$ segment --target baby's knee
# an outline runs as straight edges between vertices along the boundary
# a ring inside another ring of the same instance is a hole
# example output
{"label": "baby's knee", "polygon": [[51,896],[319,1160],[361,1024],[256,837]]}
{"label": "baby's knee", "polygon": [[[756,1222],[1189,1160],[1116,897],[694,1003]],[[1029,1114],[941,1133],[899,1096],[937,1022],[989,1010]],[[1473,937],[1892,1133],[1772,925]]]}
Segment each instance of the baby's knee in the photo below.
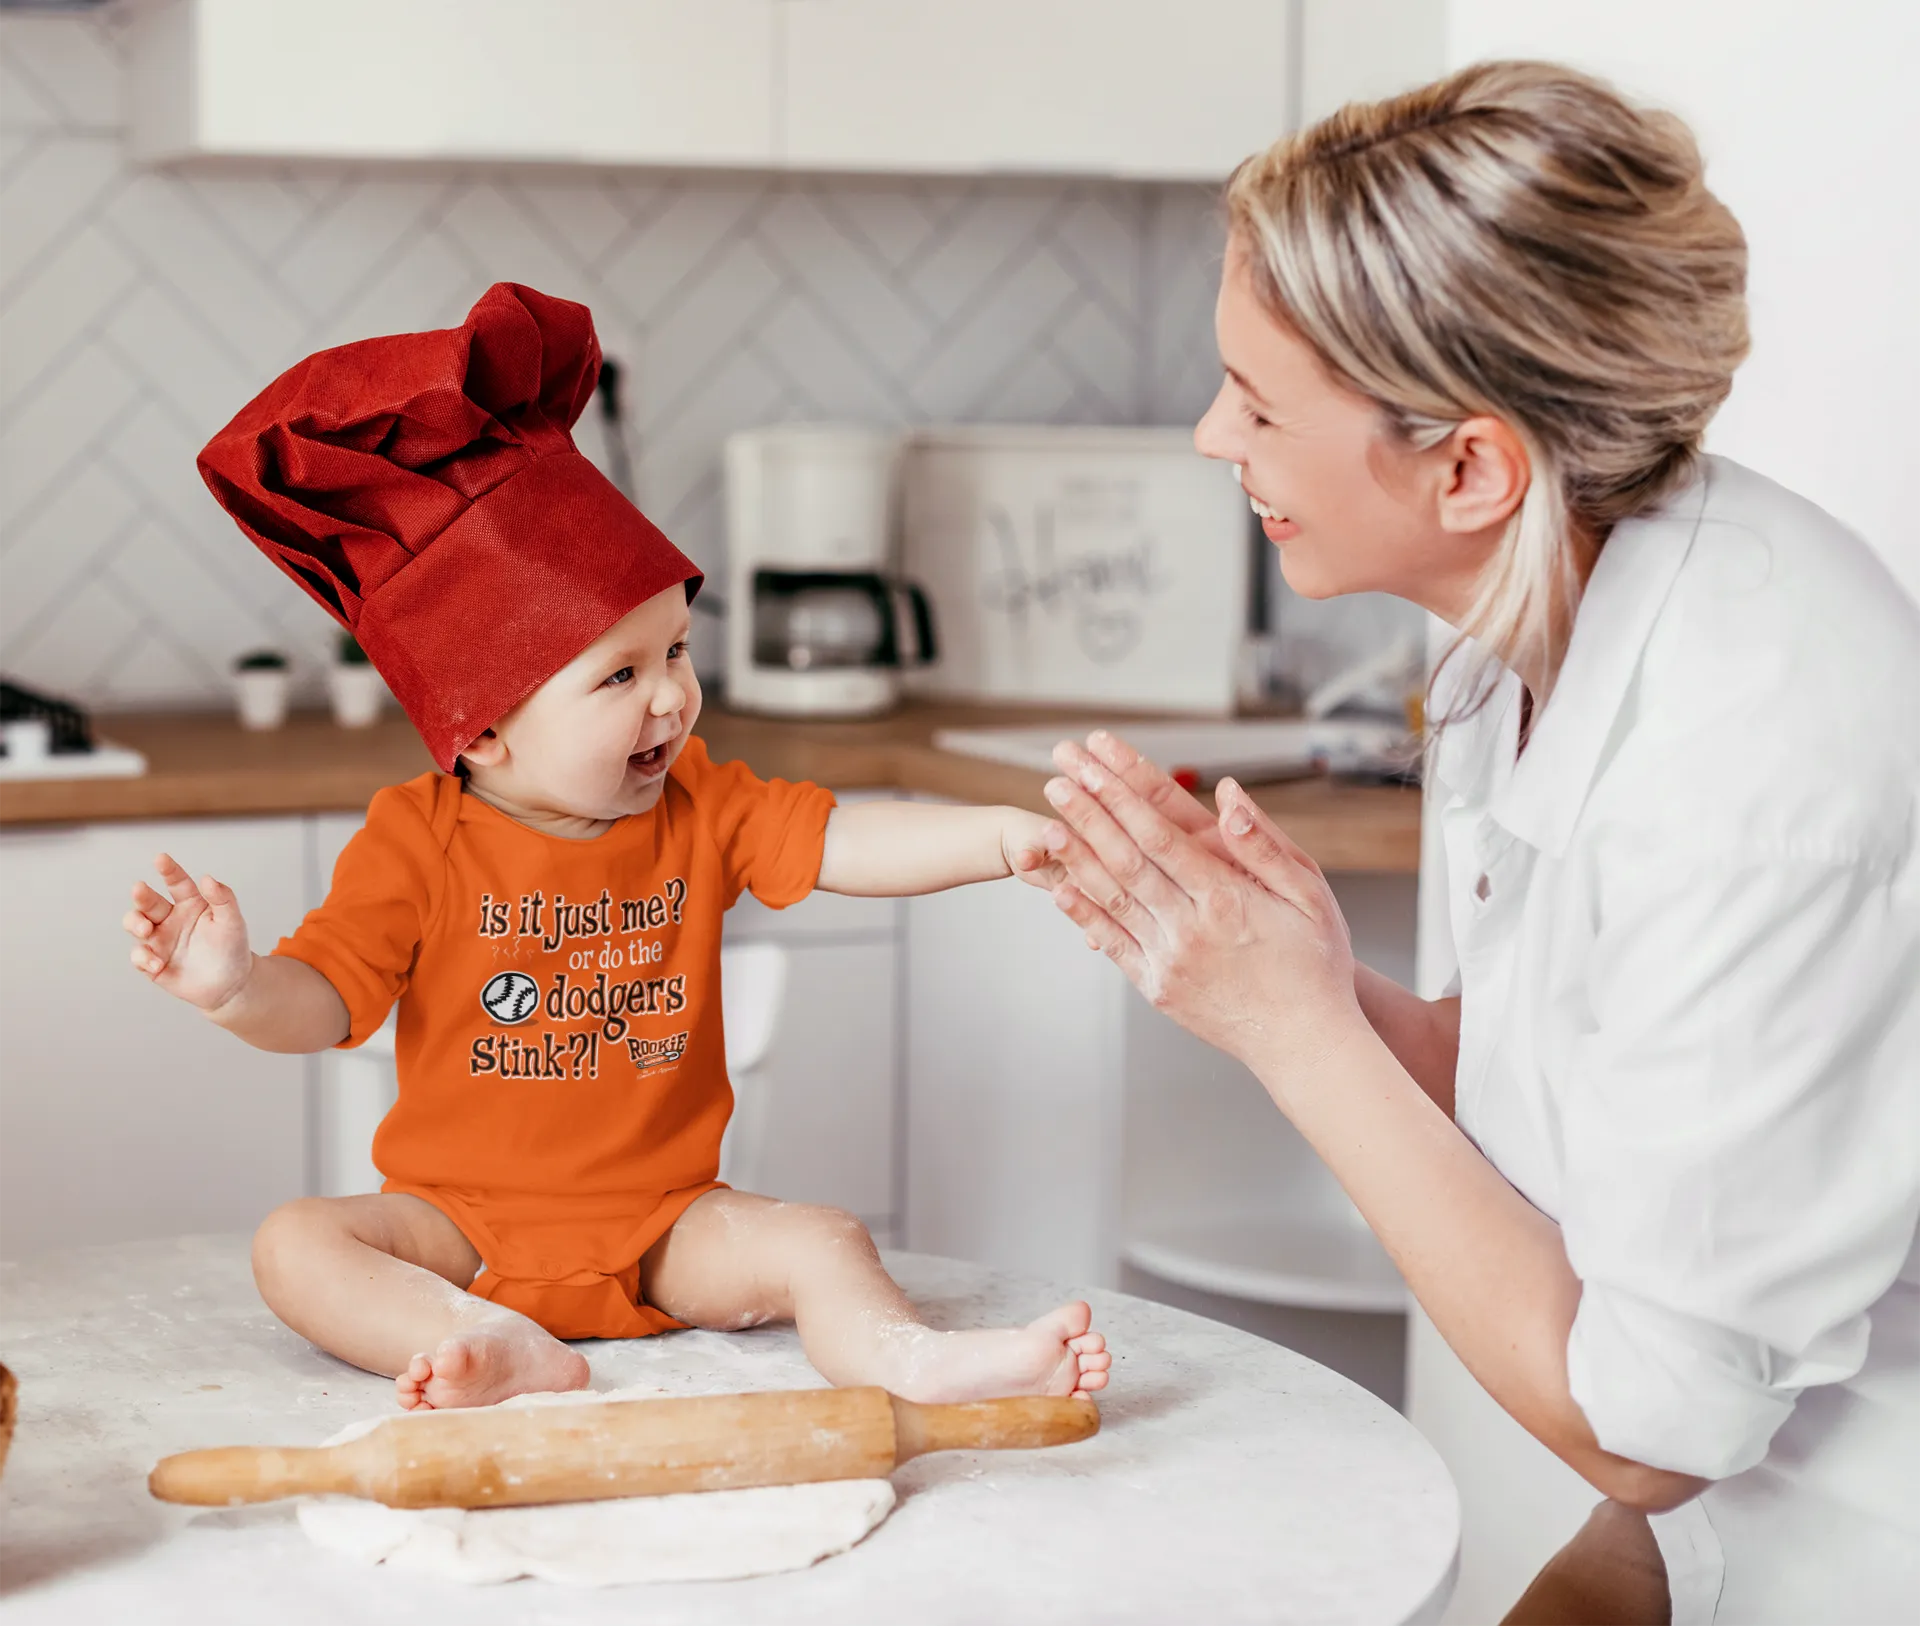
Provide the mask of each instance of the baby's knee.
{"label": "baby's knee", "polygon": [[339,1229],[339,1221],[327,1199],[309,1197],[292,1200],[271,1211],[255,1231],[251,1253],[252,1270],[257,1285],[265,1295],[300,1269],[303,1261],[309,1258],[317,1241]]}
{"label": "baby's knee", "polygon": [[871,1252],[876,1251],[869,1230],[862,1221],[846,1210],[823,1205],[789,1204],[784,1207],[783,1216],[792,1233],[814,1243],[856,1248]]}

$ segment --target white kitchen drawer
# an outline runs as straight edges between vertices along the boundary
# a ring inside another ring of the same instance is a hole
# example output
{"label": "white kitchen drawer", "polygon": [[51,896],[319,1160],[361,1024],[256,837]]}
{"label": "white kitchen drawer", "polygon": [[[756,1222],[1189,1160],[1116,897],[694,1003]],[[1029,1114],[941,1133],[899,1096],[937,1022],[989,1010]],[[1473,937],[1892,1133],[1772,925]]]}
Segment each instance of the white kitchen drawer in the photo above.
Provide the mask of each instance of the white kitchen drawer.
{"label": "white kitchen drawer", "polygon": [[279,818],[118,823],[0,833],[0,1027],[6,1050],[0,1077],[0,1255],[17,1258],[52,1248],[179,1232],[248,1229],[275,1205],[303,1193],[306,1176],[306,1058],[265,1054],[215,1028],[190,1008],[153,988],[131,967],[122,921],[135,879],[153,880],[152,857],[168,850],[196,876],[211,871],[237,892],[257,951],[265,951],[298,921],[304,904],[302,820]]}

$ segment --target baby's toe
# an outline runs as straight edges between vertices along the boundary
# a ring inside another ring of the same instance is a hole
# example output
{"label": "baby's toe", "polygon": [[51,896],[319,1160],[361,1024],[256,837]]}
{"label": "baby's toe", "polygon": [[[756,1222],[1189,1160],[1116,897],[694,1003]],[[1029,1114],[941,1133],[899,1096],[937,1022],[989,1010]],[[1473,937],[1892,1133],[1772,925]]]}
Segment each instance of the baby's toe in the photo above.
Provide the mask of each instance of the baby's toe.
{"label": "baby's toe", "polygon": [[431,1374],[447,1383],[458,1383],[469,1376],[474,1363],[473,1352],[465,1341],[449,1339],[438,1346],[432,1358]]}
{"label": "baby's toe", "polygon": [[1106,1347],[1104,1335],[1095,1331],[1090,1331],[1069,1340],[1069,1347],[1079,1354],[1090,1354],[1104,1351]]}
{"label": "baby's toe", "polygon": [[1084,1301],[1074,1301],[1061,1306],[1030,1323],[1030,1330],[1065,1344],[1087,1333],[1091,1319],[1091,1309]]}

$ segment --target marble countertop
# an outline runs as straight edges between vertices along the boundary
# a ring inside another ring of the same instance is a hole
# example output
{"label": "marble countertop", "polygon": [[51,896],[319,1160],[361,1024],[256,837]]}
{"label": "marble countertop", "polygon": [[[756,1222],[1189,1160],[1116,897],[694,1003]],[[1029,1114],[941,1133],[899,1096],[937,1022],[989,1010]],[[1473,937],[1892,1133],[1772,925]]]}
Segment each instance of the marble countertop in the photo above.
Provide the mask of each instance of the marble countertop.
{"label": "marble countertop", "polygon": [[[1100,1435],[1079,1445],[1032,1453],[946,1453],[914,1460],[894,1475],[901,1505],[863,1545],[804,1572],[736,1582],[575,1591],[531,1580],[480,1588],[392,1574],[311,1547],[286,1503],[211,1512],[169,1507],[147,1497],[143,1476],[161,1454],[231,1443],[309,1444],[391,1406],[391,1384],[325,1356],[273,1320],[252,1289],[244,1238],[195,1237],[77,1250],[0,1267],[0,1356],[20,1377],[20,1424],[0,1486],[0,1611],[10,1625],[118,1621],[206,1623],[563,1622],[915,1622],[1425,1622],[1439,1620],[1452,1587],[1460,1532],[1457,1496],[1439,1457],[1400,1415],[1330,1370],[1254,1336],[1124,1294],[1089,1293],[1116,1357]],[[643,1383],[686,1392],[815,1385],[790,1328],[733,1335],[698,1333],[586,1346],[596,1389]],[[1025,1321],[1067,1294],[939,1257],[897,1254],[888,1263],[937,1327]]]}

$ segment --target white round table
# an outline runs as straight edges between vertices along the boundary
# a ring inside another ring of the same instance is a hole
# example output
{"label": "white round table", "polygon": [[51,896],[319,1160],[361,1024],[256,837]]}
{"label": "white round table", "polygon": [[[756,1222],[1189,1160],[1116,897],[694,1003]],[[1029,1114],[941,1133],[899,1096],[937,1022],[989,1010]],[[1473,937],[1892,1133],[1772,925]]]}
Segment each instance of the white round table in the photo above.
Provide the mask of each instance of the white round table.
{"label": "white round table", "polygon": [[[248,1623],[522,1622],[783,1623],[1241,1622],[1409,1622],[1438,1620],[1452,1588],[1459,1536],[1458,1499],[1441,1461],[1411,1425],[1370,1394],[1313,1362],[1248,1334],[1122,1293],[1087,1293],[1116,1358],[1098,1437],[1078,1445],[1033,1453],[947,1453],[915,1460],[895,1474],[900,1506],[863,1544],[808,1571],[736,1582],[575,1591],[531,1580],[478,1588],[385,1572],[310,1546],[287,1503],[200,1513],[151,1501],[143,1479],[155,1458],[177,1450],[232,1443],[309,1444],[391,1405],[391,1385],[324,1355],[281,1326],[257,1299],[242,1238],[201,1237],[78,1250],[0,1268],[0,1357],[20,1378],[20,1423],[0,1487],[0,1612],[10,1626],[41,1622]],[[644,1383],[688,1391],[815,1385],[790,1328],[731,1335],[696,1333],[585,1345],[597,1389]],[[955,1261],[901,1253],[888,1263],[936,1327],[1023,1322],[1069,1294]]]}

